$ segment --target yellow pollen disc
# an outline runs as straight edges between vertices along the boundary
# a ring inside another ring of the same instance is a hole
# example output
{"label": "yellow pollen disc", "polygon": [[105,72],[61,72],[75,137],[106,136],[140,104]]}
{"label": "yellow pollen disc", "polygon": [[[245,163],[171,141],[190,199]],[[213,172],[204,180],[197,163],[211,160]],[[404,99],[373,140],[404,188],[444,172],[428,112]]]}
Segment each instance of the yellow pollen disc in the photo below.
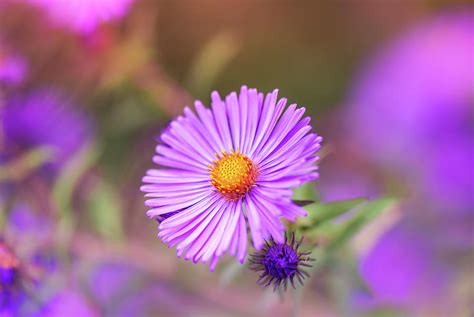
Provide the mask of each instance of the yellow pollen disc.
{"label": "yellow pollen disc", "polygon": [[211,183],[218,191],[230,200],[235,200],[245,195],[251,188],[255,184],[257,175],[257,169],[251,160],[246,156],[238,152],[234,152],[228,153],[224,151],[220,157],[216,155],[218,159],[212,162],[215,164],[210,166]]}

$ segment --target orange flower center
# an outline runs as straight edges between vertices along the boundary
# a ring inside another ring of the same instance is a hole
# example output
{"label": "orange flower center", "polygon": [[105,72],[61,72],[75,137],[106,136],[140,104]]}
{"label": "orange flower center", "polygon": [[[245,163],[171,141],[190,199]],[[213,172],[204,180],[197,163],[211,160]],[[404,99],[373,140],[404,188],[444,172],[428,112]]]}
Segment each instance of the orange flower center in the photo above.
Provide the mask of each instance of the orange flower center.
{"label": "orange flower center", "polygon": [[221,158],[216,153],[217,159],[213,161],[213,165],[209,165],[210,169],[211,182],[214,187],[229,200],[235,200],[243,196],[254,186],[258,172],[256,167],[248,157],[238,152],[234,152],[228,153],[223,150]]}

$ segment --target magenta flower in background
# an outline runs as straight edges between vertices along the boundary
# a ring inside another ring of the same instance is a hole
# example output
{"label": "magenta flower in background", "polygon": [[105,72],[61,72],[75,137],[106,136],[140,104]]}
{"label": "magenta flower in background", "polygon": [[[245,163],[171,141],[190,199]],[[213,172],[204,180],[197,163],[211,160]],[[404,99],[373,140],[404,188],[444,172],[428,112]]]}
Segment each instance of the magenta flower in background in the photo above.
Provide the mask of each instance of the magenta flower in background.
{"label": "magenta flower in background", "polygon": [[[14,206],[8,214],[6,221],[6,230],[1,234],[13,242],[10,249],[0,238],[0,316],[57,317],[63,316],[84,317],[99,316],[94,307],[78,292],[68,287],[58,287],[57,280],[58,275],[62,273],[57,265],[51,265],[51,260],[57,262],[55,258],[45,262],[44,251],[46,245],[52,255],[56,251],[48,244],[54,232],[50,219],[43,214],[37,214],[27,204],[21,203]],[[20,254],[16,255],[13,249],[14,245]],[[49,294],[45,298],[44,294]]]}
{"label": "magenta flower in background", "polygon": [[100,315],[88,302],[83,296],[76,292],[69,290],[63,290],[56,294],[46,302],[37,316],[46,317],[61,317],[65,316],[72,317],[99,317]]}
{"label": "magenta flower in background", "polygon": [[113,20],[125,16],[130,8],[133,0],[66,0],[29,0],[32,4],[40,6],[44,8],[50,19],[59,25],[67,27],[82,34],[88,34],[94,31],[99,24]]}
{"label": "magenta flower in background", "polygon": [[411,226],[406,223],[401,223],[384,234],[373,249],[360,263],[360,269],[361,273],[376,299],[378,304],[392,305],[410,307],[416,307],[429,306],[436,307],[446,299],[446,288],[449,282],[450,274],[450,269],[439,261],[436,247],[429,236],[421,232],[420,228]]}
{"label": "magenta flower in background", "polygon": [[24,59],[19,56],[15,55],[2,55],[1,48],[0,49],[0,85],[5,84],[17,84],[21,82],[25,76],[27,67],[26,68],[26,63]]}
{"label": "magenta flower in background", "polygon": [[[217,92],[211,93],[212,108],[207,110],[199,100],[195,102],[196,114],[186,106],[184,115],[177,118],[161,136],[162,144],[157,146],[153,161],[165,168],[149,170],[143,180],[146,184],[141,187],[148,199],[145,204],[151,208],[147,213],[149,217],[162,217],[158,237],[171,246],[177,245],[178,256],[184,255],[185,260],[192,259],[194,263],[210,261],[212,270],[221,256],[227,251],[243,262],[246,256],[247,244],[247,220],[249,224],[254,247],[258,250],[262,248],[265,239],[272,237],[277,243],[283,243],[284,227],[278,217],[294,220],[298,216],[306,216],[306,211],[292,202],[292,189],[318,177],[315,152],[320,148],[321,137],[311,132],[310,117],[303,118],[305,109],[292,104],[285,109],[287,99],[277,99],[277,89],[265,96],[256,90],[243,86],[239,95],[233,91],[223,101]],[[168,218],[162,216],[177,212]]]}
{"label": "magenta flower in background", "polygon": [[25,77],[27,70],[27,65],[25,60],[19,55],[11,51],[6,43],[0,39],[0,87],[6,85],[17,84],[21,82]]}
{"label": "magenta flower in background", "polygon": [[455,273],[462,273],[462,268],[450,258],[443,258],[440,254],[456,251],[462,253],[467,243],[472,248],[472,210],[474,195],[474,176],[472,166],[474,146],[472,118],[474,89],[473,59],[474,45],[474,15],[470,12],[459,12],[444,15],[419,26],[385,48],[362,72],[356,79],[349,102],[351,107],[343,114],[349,119],[347,134],[372,162],[400,177],[403,184],[412,191],[404,222],[385,234],[361,262],[361,274],[379,302],[423,309],[427,307],[449,309],[448,303],[451,299],[449,286],[453,284]]}
{"label": "magenta flower in background", "polygon": [[101,308],[102,314],[106,316],[178,316],[201,315],[208,315],[214,312],[222,312],[222,306],[214,300],[207,298],[200,291],[193,293],[167,280],[163,280],[123,262],[106,261],[95,267],[93,272],[89,275],[87,292]]}
{"label": "magenta flower in background", "polygon": [[473,102],[474,94],[474,14],[470,11],[447,14],[422,25],[388,46],[372,60],[356,79],[349,101],[351,109],[343,115],[348,118],[349,133],[352,139],[369,156],[381,166],[389,168],[403,177],[405,182],[415,189],[417,197],[422,201],[448,213],[470,212],[474,201],[474,172],[472,165],[474,146],[472,117],[474,112]]}
{"label": "magenta flower in background", "polygon": [[86,143],[90,140],[92,134],[91,129],[91,124],[86,116],[77,109],[74,104],[57,91],[49,89],[40,89],[25,94],[21,94],[11,97],[7,102],[3,115],[1,124],[4,131],[6,149],[10,153],[15,153],[19,151],[31,149],[41,146],[50,146],[54,152],[54,167],[59,167]]}

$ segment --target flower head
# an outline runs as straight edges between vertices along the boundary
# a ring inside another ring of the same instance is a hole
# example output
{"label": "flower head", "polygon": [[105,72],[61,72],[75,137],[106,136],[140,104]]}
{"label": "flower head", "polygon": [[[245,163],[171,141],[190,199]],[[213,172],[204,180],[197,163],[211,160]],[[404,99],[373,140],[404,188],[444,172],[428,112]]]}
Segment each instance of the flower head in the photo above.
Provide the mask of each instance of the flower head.
{"label": "flower head", "polygon": [[100,23],[109,21],[124,16],[128,11],[133,0],[70,0],[66,1],[62,0],[29,0],[32,4],[42,6],[52,20],[60,25],[64,25],[75,31],[84,34],[92,33]]}
{"label": "flower head", "polygon": [[4,130],[6,148],[11,152],[20,151],[40,146],[48,146],[52,148],[54,152],[54,165],[59,166],[72,156],[76,151],[88,141],[91,135],[90,123],[84,115],[74,108],[74,105],[61,94],[56,91],[48,89],[39,89],[32,92],[11,97],[7,102],[1,121],[2,126]]}
{"label": "flower head", "polygon": [[289,280],[293,288],[295,288],[294,279],[297,278],[302,285],[305,277],[309,277],[309,274],[300,267],[303,266],[308,267],[312,266],[308,262],[315,260],[308,257],[312,252],[299,252],[298,249],[301,244],[303,238],[297,242],[295,240],[295,234],[292,233],[290,242],[285,235],[285,243],[277,243],[272,239],[266,242],[264,248],[259,252],[252,254],[249,267],[256,272],[262,272],[259,277],[257,283],[266,287],[273,284],[275,290],[282,285],[286,291]]}
{"label": "flower head", "polygon": [[211,262],[211,271],[221,256],[226,252],[238,257],[242,263],[245,259],[247,248],[247,221],[255,249],[261,249],[265,239],[271,238],[280,243],[284,241],[284,227],[280,221],[280,216],[292,221],[298,216],[305,216],[306,212],[291,201],[292,189],[318,177],[315,152],[320,148],[321,137],[311,132],[310,117],[303,118],[304,110],[293,104],[286,108],[286,99],[277,99],[277,89],[265,96],[256,90],[243,86],[239,95],[233,91],[223,101],[217,92],[212,93],[211,109],[206,109],[200,101],[195,102],[196,114],[186,106],[183,116],[178,117],[161,136],[162,143],[157,146],[153,161],[163,168],[149,170],[143,180],[145,184],[140,189],[146,193],[149,216],[159,220],[159,237],[170,246],[177,246],[178,256],[184,255],[185,260]]}
{"label": "flower head", "polygon": [[[355,140],[369,157],[377,164],[392,170],[415,189],[422,205],[432,202],[431,209],[441,210],[447,214],[470,214],[474,200],[474,176],[472,172],[472,154],[474,150],[473,127],[473,88],[474,74],[472,70],[472,53],[474,49],[474,17],[471,11],[453,11],[430,20],[405,33],[397,40],[390,43],[364,67],[355,81],[350,96],[348,112],[345,117],[350,118],[347,125],[351,139]],[[443,175],[443,180],[439,181],[439,175]]]}
{"label": "flower head", "polygon": [[406,222],[402,222],[382,235],[382,236],[373,247],[362,259],[360,265],[360,271],[361,275],[377,300],[386,304],[417,307],[443,302],[446,297],[445,293],[449,284],[452,269],[440,261],[433,238]]}

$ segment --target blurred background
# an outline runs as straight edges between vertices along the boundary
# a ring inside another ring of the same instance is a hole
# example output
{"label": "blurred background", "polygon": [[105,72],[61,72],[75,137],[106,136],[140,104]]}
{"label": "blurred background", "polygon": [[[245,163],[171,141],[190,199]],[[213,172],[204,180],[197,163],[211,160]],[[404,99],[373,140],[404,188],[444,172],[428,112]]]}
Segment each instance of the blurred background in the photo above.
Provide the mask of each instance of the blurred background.
{"label": "blurred background", "polygon": [[[474,316],[474,207],[474,13],[472,5],[458,1],[389,1],[383,4],[370,1],[245,1],[59,0],[0,0],[0,316],[390,316]],[[206,265],[184,262],[156,238],[156,222],[148,219],[139,186],[146,169],[151,168],[156,137],[175,115],[198,98],[208,105],[212,89],[225,95],[244,84],[266,92],[279,87],[280,95],[307,108],[315,131],[324,137],[319,179],[309,189],[321,204],[362,197],[373,199],[390,196],[398,202],[328,252],[331,236],[320,230],[307,235],[306,244],[314,247],[315,267],[305,287],[279,295],[256,285],[257,274],[228,257],[211,273]]]}

